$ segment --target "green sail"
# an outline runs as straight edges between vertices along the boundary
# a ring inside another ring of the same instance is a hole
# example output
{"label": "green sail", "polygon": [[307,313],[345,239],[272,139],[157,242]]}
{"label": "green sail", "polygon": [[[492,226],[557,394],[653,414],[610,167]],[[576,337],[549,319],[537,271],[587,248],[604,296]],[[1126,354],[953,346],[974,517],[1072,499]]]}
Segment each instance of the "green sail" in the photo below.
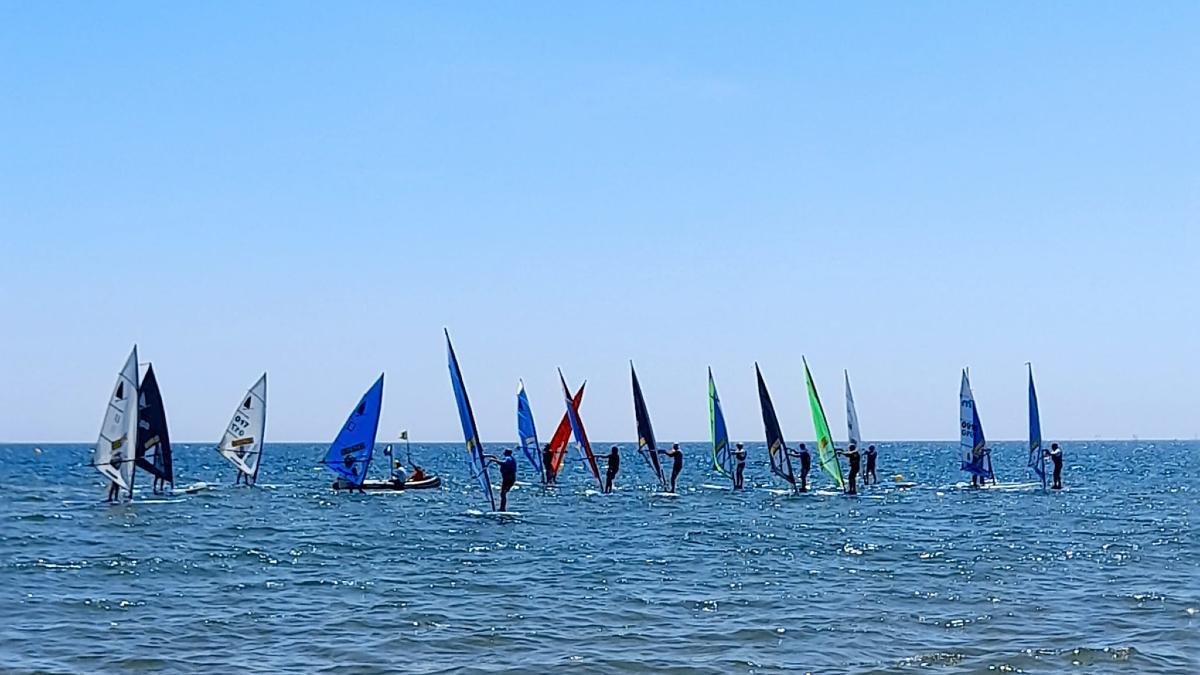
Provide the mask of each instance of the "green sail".
{"label": "green sail", "polygon": [[826,417],[812,378],[806,359],[804,359],[805,377],[818,449],[817,456],[819,465],[831,478],[838,488],[844,488],[844,483],[840,463],[836,455],[833,440]]}

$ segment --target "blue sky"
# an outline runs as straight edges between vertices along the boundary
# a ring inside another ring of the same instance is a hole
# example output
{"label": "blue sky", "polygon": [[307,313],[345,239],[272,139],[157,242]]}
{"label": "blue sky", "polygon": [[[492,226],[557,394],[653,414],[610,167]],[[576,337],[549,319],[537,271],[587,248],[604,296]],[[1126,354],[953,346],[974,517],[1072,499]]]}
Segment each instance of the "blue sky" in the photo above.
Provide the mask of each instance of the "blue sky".
{"label": "blue sky", "polygon": [[840,370],[849,368],[865,437],[955,439],[959,370],[969,364],[984,424],[993,438],[1025,435],[1025,361],[1035,362],[1047,437],[1194,437],[1200,433],[1200,359],[1196,358],[1200,279],[1200,4],[1120,3],[625,3],[56,3],[0,1],[0,223],[4,244],[0,276],[3,441],[91,441],[117,371],[133,341],[157,368],[175,438],[216,441],[242,391],[269,370],[269,435],[276,440],[328,440],[379,371],[387,371],[383,431],[409,428],[418,440],[452,440],[459,435],[440,329],[450,327],[485,440],[513,439],[516,378],[523,377],[545,434],[561,414],[555,367],[590,384],[583,417],[597,440],[635,436],[627,361],[634,358],[660,440],[707,437],[705,366],[715,372],[733,436],[759,441],[762,435],[752,365],[760,361],[789,438],[811,438],[799,357],[808,356],[835,429],[844,429]]}

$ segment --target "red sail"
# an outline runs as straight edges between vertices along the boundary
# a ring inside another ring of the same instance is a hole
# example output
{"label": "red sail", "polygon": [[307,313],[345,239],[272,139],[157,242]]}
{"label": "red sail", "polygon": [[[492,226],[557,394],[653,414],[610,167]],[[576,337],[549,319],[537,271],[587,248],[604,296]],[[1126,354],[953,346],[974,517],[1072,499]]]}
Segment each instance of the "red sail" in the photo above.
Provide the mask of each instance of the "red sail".
{"label": "red sail", "polygon": [[[552,455],[554,473],[557,475],[560,470],[565,457],[567,448],[572,432],[568,415],[565,412],[550,442],[550,448]],[[586,380],[577,391],[572,399],[577,410],[581,404],[586,384]]]}

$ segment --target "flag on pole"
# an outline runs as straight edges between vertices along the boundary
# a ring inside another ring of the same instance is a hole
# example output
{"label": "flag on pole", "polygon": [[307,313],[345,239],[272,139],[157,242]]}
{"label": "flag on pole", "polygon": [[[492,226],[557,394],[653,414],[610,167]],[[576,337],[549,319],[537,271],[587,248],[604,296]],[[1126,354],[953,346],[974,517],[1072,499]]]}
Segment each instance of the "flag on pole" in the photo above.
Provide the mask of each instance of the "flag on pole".
{"label": "flag on pole", "polygon": [[402,430],[399,435],[399,439],[402,440],[408,440],[408,431],[406,430]]}

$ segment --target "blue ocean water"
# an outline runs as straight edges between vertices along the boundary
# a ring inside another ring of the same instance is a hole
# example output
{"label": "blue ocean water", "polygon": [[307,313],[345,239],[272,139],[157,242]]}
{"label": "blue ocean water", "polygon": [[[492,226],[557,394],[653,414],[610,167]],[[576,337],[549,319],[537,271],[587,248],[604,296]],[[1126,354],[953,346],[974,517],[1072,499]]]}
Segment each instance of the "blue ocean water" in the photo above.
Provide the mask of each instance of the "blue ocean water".
{"label": "blue ocean water", "polygon": [[[1200,543],[1193,529],[1200,487],[1196,442],[1068,442],[1065,492],[958,489],[957,446],[946,443],[880,443],[881,479],[900,472],[919,485],[909,490],[873,488],[858,497],[720,491],[703,444],[685,444],[686,460],[677,498],[653,494],[647,469],[626,443],[616,494],[597,495],[578,461],[568,466],[558,491],[519,484],[509,506],[522,514],[508,520],[476,515],[483,502],[467,476],[461,445],[413,445],[414,460],[446,478],[442,490],[406,493],[334,494],[328,473],[316,468],[324,445],[267,445],[259,489],[231,487],[233,472],[208,445],[176,446],[178,486],[202,480],[218,487],[152,504],[142,492],[132,504],[109,506],[85,445],[0,446],[0,669],[4,672],[339,672],[712,672],[1057,672],[1200,673]],[[1031,481],[1021,443],[995,443],[995,468],[1001,481]],[[761,444],[750,446],[749,483],[772,488]]]}

